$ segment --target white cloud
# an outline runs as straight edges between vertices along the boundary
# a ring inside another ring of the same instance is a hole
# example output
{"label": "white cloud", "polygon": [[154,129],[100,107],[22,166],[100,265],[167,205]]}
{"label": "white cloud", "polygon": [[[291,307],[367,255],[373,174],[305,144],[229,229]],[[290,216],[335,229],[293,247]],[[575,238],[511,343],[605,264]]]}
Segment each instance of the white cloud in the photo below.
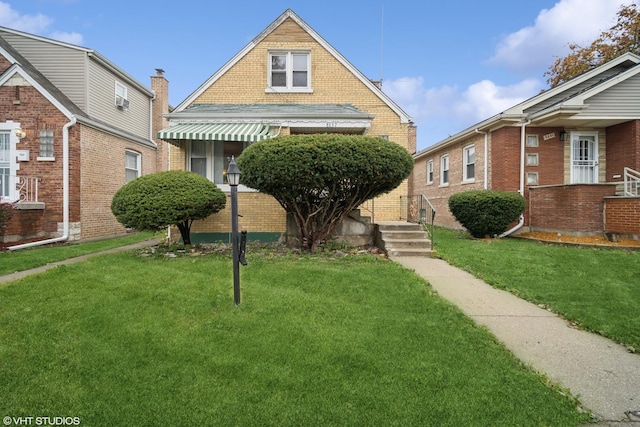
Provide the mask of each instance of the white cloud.
{"label": "white cloud", "polygon": [[83,38],[81,34],[73,32],[61,32],[48,30],[55,20],[41,13],[34,15],[22,14],[16,10],[8,3],[0,1],[0,25],[9,28],[34,34],[40,35],[64,42],[75,44],[82,44]]}
{"label": "white cloud", "polygon": [[609,29],[615,22],[617,12],[622,4],[634,3],[638,0],[561,0],[550,9],[543,9],[538,15],[533,25],[521,29],[504,37],[497,46],[495,54],[489,61],[492,65],[497,65],[516,72],[531,74],[531,70],[545,70],[554,62],[555,58],[566,55],[569,43],[576,43],[580,45],[588,45],[603,31]]}

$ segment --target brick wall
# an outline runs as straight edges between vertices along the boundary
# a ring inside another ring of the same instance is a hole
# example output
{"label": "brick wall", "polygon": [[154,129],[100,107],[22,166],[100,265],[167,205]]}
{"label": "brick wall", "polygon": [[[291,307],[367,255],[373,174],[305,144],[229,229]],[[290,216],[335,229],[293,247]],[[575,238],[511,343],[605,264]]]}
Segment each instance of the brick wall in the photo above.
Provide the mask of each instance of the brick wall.
{"label": "brick wall", "polygon": [[545,231],[555,231],[581,233],[602,233],[604,229],[604,198],[615,195],[615,184],[609,184],[572,184],[570,185],[546,186],[534,187],[529,189],[529,224],[532,230]]}
{"label": "brick wall", "polygon": [[119,188],[125,184],[125,150],[131,150],[141,154],[142,175],[156,172],[157,168],[156,155],[156,149],[144,146],[86,126],[81,126],[81,159],[78,163],[80,167],[73,169],[83,171],[79,180],[79,199],[73,199],[75,204],[82,202],[80,207],[81,239],[103,237],[122,234],[126,232],[125,228],[117,222],[110,209],[112,197]]}
{"label": "brick wall", "polygon": [[640,172],[640,120],[636,120],[607,128],[606,133],[607,142],[606,149],[606,156],[607,160],[606,169],[606,180],[609,182],[619,182],[623,181],[624,168],[629,167]]}
{"label": "brick wall", "polygon": [[612,233],[640,236],[640,198],[636,197],[605,197],[605,231]]}
{"label": "brick wall", "polygon": [[[34,212],[27,210],[14,210],[13,219],[5,235],[11,242],[33,237],[54,237],[57,232],[57,224],[62,221],[62,128],[69,120],[33,87],[19,77],[15,77],[0,88],[0,116],[3,122],[11,120],[19,124],[27,136],[18,142],[16,149],[29,151],[28,161],[19,161],[17,175],[21,176],[41,178],[38,188],[38,200],[45,203],[45,209]],[[53,129],[54,147],[54,160],[38,160],[40,144],[39,130]],[[80,220],[77,210],[71,220]],[[70,136],[73,140],[78,135],[72,131]]]}

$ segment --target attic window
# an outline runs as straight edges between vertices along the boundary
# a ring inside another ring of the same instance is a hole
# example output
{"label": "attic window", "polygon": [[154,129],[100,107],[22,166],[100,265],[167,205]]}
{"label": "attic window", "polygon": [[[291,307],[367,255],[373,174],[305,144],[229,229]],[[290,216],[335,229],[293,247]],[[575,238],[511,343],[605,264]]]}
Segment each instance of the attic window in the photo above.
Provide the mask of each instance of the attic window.
{"label": "attic window", "polygon": [[308,52],[292,51],[278,51],[269,53],[269,71],[267,92],[310,92],[310,56]]}

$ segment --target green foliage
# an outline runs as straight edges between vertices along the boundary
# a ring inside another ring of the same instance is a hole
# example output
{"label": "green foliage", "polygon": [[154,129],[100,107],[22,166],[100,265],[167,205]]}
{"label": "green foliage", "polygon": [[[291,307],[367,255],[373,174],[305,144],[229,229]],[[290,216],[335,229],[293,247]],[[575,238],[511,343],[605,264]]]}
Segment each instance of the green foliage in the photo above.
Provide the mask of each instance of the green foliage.
{"label": "green foliage", "polygon": [[617,22],[608,30],[604,31],[588,46],[584,47],[575,43],[569,45],[570,52],[566,57],[558,58],[545,74],[548,78],[547,82],[552,88],[590,70],[606,63],[627,52],[640,55],[640,11],[634,3],[627,5],[622,5],[617,14]]}
{"label": "green foliage", "polygon": [[226,196],[216,185],[207,179],[193,172],[181,171],[167,171],[143,176],[128,183],[119,189],[113,197],[111,208],[113,213],[119,222],[125,226],[134,228],[141,231],[150,231],[159,230],[170,225],[175,225],[179,228],[184,244],[190,244],[190,230],[192,222],[206,217],[221,210],[226,205]]}
{"label": "green foliage", "polygon": [[283,136],[254,144],[247,148],[238,159],[242,183],[274,197],[295,220],[301,237],[303,249],[312,251],[326,239],[352,210],[364,202],[392,190],[408,177],[413,167],[413,159],[406,149],[395,143],[377,138],[355,135],[333,134]]}
{"label": "green foliage", "polygon": [[473,190],[452,195],[449,199],[449,209],[454,216],[469,232],[473,237],[482,238],[487,236],[492,237],[501,234],[508,229],[509,224],[518,219],[525,209],[525,201],[523,196],[518,193],[488,190]]}
{"label": "green foliage", "polygon": [[13,210],[14,206],[10,203],[0,203],[0,235],[4,234],[7,226],[13,215]]}

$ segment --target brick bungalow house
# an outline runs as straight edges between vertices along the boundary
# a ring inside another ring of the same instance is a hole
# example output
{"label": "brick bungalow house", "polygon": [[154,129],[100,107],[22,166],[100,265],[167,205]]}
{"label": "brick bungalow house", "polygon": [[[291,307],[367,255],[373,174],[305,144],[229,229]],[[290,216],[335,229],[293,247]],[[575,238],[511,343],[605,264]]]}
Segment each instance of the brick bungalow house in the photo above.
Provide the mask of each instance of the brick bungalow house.
{"label": "brick bungalow house", "polygon": [[574,235],[609,233],[640,236],[640,199],[637,194],[640,166],[640,56],[627,53],[603,65],[489,118],[415,154],[412,199],[426,196],[437,211],[435,224],[451,228],[462,228],[448,210],[448,199],[451,194],[472,189],[488,189],[520,192],[526,198],[526,211],[518,224],[510,231],[555,231]]}
{"label": "brick bungalow house", "polygon": [[[238,157],[248,144],[280,135],[322,133],[359,134],[386,138],[414,153],[416,145],[416,129],[409,116],[382,91],[379,84],[368,79],[296,14],[289,8],[166,116],[170,125],[158,133],[158,137],[170,144],[170,169],[197,171],[227,192],[231,191],[224,176],[232,155]],[[249,238],[271,241],[280,239],[287,230],[285,212],[274,198],[239,185],[239,227],[249,232]],[[228,240],[230,225],[230,213],[228,208],[204,220],[194,223],[192,230],[192,242]],[[400,197],[408,194],[408,179],[394,191],[378,198],[366,209],[361,209],[363,215],[375,216],[375,220],[397,220],[400,214]]]}
{"label": "brick bungalow house", "polygon": [[[82,47],[0,27],[0,200],[15,205],[13,218],[1,239],[5,242],[17,242],[36,239],[45,242],[100,238],[126,233],[111,213],[110,205],[113,194],[126,182],[141,175],[166,169],[167,150],[155,142],[152,127],[159,129],[166,125],[160,114],[168,111],[167,90],[168,85],[160,70],[152,79],[151,91],[96,51]],[[151,119],[155,110],[157,119]]]}

